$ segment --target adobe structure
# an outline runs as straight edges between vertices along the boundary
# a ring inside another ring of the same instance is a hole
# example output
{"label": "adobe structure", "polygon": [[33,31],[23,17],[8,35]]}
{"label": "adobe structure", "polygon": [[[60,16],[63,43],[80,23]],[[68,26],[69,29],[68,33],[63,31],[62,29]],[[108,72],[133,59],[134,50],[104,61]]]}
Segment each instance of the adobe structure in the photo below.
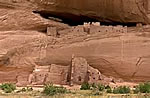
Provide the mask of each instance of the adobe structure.
{"label": "adobe structure", "polygon": [[[109,77],[107,77],[103,75],[96,69],[90,66],[86,60],[87,59],[85,59],[81,57],[76,57],[78,58],[73,58],[71,62],[71,65],[65,66],[53,64],[46,66],[36,66],[33,71],[29,76],[18,76],[17,79],[17,86],[36,85],[40,85],[52,83],[52,84],[67,85],[79,85],[83,83],[106,83],[108,84],[116,80],[113,79],[115,78]],[[71,68],[71,72],[70,70]]]}
{"label": "adobe structure", "polygon": [[[111,26],[113,25],[108,26],[100,25],[100,22],[96,22],[88,23],[86,22],[82,25],[80,25],[72,27],[71,28],[59,31],[58,32],[56,27],[47,27],[47,35],[49,36],[58,37],[58,35],[62,36],[67,34],[65,33],[85,33],[89,34],[98,33],[109,33],[107,32],[112,33],[127,33],[128,31],[128,30],[127,26],[118,25],[116,26]],[[137,25],[139,25],[138,23]]]}
{"label": "adobe structure", "polygon": [[[150,4],[149,0],[0,0],[0,48],[0,83],[10,82],[11,83],[17,83],[18,86],[31,85],[41,85],[49,83],[74,85],[83,83],[84,82],[94,83],[105,82],[107,83],[112,82],[114,83],[118,80],[113,78],[120,78],[127,82],[143,82],[150,81],[150,56],[149,52],[150,48],[150,24]],[[76,56],[71,58],[72,54]],[[102,25],[102,23],[106,23],[106,25]]]}
{"label": "adobe structure", "polygon": [[47,34],[48,36],[52,36],[57,37],[58,33],[57,32],[57,28],[55,27],[47,27]]}

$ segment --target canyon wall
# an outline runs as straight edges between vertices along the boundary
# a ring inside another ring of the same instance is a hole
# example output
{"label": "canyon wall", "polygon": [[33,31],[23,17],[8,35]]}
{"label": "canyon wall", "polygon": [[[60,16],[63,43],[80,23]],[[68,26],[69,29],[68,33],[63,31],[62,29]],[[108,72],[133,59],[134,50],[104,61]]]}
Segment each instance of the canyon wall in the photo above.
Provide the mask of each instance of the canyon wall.
{"label": "canyon wall", "polygon": [[[98,20],[104,22],[136,23],[142,23],[146,24],[149,23],[148,12],[148,8],[145,8],[145,2],[142,0],[123,0],[102,0],[82,0],[84,1],[74,0],[63,0],[59,1],[51,0],[8,0],[0,0],[0,65],[0,83],[7,82],[11,82],[23,84],[27,83],[29,77],[33,72],[35,67],[40,66],[51,66],[53,63],[53,67],[56,69],[57,65],[62,66],[67,66],[71,64],[72,56],[79,57],[86,59],[88,64],[93,68],[98,71],[103,75],[109,77],[120,78],[126,81],[135,82],[148,81],[150,80],[149,63],[149,52],[150,46],[149,39],[150,41],[150,36],[149,32],[150,26],[133,27],[113,26],[91,26],[91,31],[87,32],[83,30],[84,25],[74,26],[70,26],[61,22],[59,22],[48,18],[54,16],[59,16],[65,19],[79,19],[84,17]],[[144,31],[143,27],[147,27],[147,31]],[[54,79],[58,77],[53,77],[50,73],[50,77]],[[38,77],[42,80],[44,77]],[[134,31],[135,27],[138,30]],[[117,28],[124,28],[121,30]],[[52,72],[56,74],[58,72]],[[60,77],[62,75],[57,75]]]}
{"label": "canyon wall", "polygon": [[109,22],[128,23],[137,23],[137,22],[146,24],[150,23],[149,14],[150,5],[148,0],[42,0],[44,1],[39,0],[35,0],[34,3],[36,3],[38,6],[38,11],[42,13],[46,13],[52,15],[53,15],[67,19],[84,21],[89,18],[95,20],[97,20],[103,22]]}

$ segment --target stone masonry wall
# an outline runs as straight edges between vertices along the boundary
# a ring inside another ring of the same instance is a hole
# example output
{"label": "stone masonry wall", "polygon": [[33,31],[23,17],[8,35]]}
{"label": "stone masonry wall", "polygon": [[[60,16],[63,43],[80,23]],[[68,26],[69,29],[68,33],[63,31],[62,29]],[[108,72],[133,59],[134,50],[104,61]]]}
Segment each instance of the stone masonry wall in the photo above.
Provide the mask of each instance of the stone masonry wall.
{"label": "stone masonry wall", "polygon": [[68,71],[68,66],[64,66],[52,64],[49,66],[39,66],[35,67],[35,68],[32,74],[30,74],[29,79],[30,84],[37,85],[52,83],[55,84],[66,84]]}
{"label": "stone masonry wall", "polygon": [[[85,82],[92,83],[106,83],[115,82],[114,78],[110,77],[107,77],[103,75],[102,74],[100,71],[90,66],[85,58],[79,57],[74,57],[76,58],[72,58],[71,66],[65,66],[53,64],[46,66],[35,66],[34,70],[33,70],[32,74],[28,75],[22,76],[17,77],[17,85],[21,86],[22,85],[29,85],[27,84],[34,85],[39,85],[48,84],[53,83],[51,84],[67,85],[68,83],[72,83],[69,85],[74,85],[78,84],[79,85]],[[70,70],[70,69],[72,69],[71,73]],[[70,76],[72,77],[69,77]],[[69,78],[71,79],[68,79]]]}
{"label": "stone masonry wall", "polygon": [[86,79],[88,67],[89,66],[86,60],[87,59],[81,58],[74,58],[72,61],[72,67],[75,67],[73,68],[74,72],[73,70],[73,76],[72,74],[73,78],[73,83],[76,84],[83,84],[81,83],[86,82]]}
{"label": "stone masonry wall", "polygon": [[[82,25],[75,26],[68,29],[62,30],[58,32],[59,36],[64,36],[68,34],[72,34],[74,35],[78,34],[79,35],[83,35],[84,33],[88,34],[99,33],[127,33],[128,31],[128,27],[126,26],[116,25],[118,26],[111,26],[113,25],[108,26],[100,25],[100,22],[93,22],[91,23],[85,23]],[[56,37],[54,34],[49,34],[51,31],[52,33],[57,31],[52,28],[49,28],[48,33],[47,31],[48,35],[50,35]]]}

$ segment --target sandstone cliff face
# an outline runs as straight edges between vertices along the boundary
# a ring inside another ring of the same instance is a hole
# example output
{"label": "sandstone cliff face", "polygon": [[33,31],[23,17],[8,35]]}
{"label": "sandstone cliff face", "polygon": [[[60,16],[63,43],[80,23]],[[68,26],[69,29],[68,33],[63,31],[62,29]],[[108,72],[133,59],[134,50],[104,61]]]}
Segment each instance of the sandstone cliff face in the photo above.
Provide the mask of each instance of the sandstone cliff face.
{"label": "sandstone cliff face", "polygon": [[128,34],[130,35],[127,35],[116,37],[100,39],[98,38],[99,39],[90,40],[82,42],[74,43],[70,45],[66,45],[59,47],[61,48],[52,49],[48,48],[46,62],[52,63],[65,64],[63,65],[68,64],[71,57],[73,55],[86,58],[89,64],[93,67],[98,69],[104,74],[108,76],[112,76],[122,78],[128,81],[148,81],[150,77],[149,76],[149,48],[150,50],[149,43],[149,38],[132,35]]}
{"label": "sandstone cliff face", "polygon": [[120,0],[91,0],[60,0],[35,0],[4,0],[6,1],[1,0],[0,3],[1,7],[5,8],[22,9],[26,9],[38,12],[42,14],[54,15],[55,16],[65,19],[75,20],[82,21],[80,20],[85,21],[90,18],[90,19],[97,20],[104,22],[109,22],[128,23],[142,23],[146,24],[150,23],[149,13],[150,9],[149,1],[147,0],[128,0],[124,1]]}
{"label": "sandstone cliff face", "polygon": [[16,30],[31,30],[42,31],[46,31],[46,30],[48,26],[53,26],[51,27],[55,26],[60,28],[58,29],[63,29],[68,27],[69,26],[58,23],[54,21],[43,18],[38,14],[36,14],[34,13],[34,9],[36,8],[35,4],[33,4],[27,0],[4,0],[6,1],[0,0],[0,20],[1,24],[0,27],[0,31],[4,31],[7,30],[5,31]]}
{"label": "sandstone cliff face", "polygon": [[36,8],[27,0],[0,0],[0,50],[0,82],[17,82],[17,78],[19,74],[26,79],[27,79],[29,75],[33,70],[34,65],[35,67],[35,63],[38,59],[42,58],[42,53],[44,53],[40,51],[44,48],[44,45],[45,41],[52,42],[53,44],[53,39],[51,39],[47,40],[47,36],[45,34],[47,27],[57,27],[59,31],[60,30],[65,29],[70,27],[67,25],[43,18],[40,15],[33,13],[33,8]]}
{"label": "sandstone cliff face", "polygon": [[58,16],[64,18],[78,20],[83,20],[87,18],[89,18],[105,22],[112,22],[129,23],[135,23],[139,22],[144,23],[150,23],[149,14],[150,7],[149,5],[149,1],[147,0],[42,0],[44,1],[38,0],[33,0],[38,6],[38,11],[40,11],[44,13],[49,13],[49,14]]}
{"label": "sandstone cliff face", "polygon": [[[80,3],[82,1],[69,1],[64,0],[55,2],[45,1],[40,2],[39,0],[33,1],[35,0],[0,0],[0,64],[0,82],[16,82],[20,81],[23,85],[26,80],[27,82],[29,76],[33,71],[35,66],[50,66],[51,64],[63,66],[68,66],[70,63],[73,55],[77,57],[82,57],[86,59],[89,65],[98,70],[104,75],[108,76],[112,76],[116,78],[121,78],[127,81],[150,81],[149,62],[149,51],[150,47],[149,38],[149,30],[147,33],[143,32],[139,33],[131,32],[126,33],[110,32],[95,32],[92,34],[88,34],[80,29],[83,28],[73,27],[74,31],[70,30],[70,26],[53,20],[43,18],[38,14],[33,13],[33,11],[43,12],[52,15],[61,15],[66,18],[69,18],[73,16],[85,16],[99,20],[106,21],[111,21],[127,23],[128,22],[137,22],[148,23],[148,18],[143,9],[141,13],[141,11],[135,0],[130,0],[124,1],[120,0],[116,0],[117,3],[111,2],[108,4],[108,0],[98,1],[92,1],[92,0]],[[47,27],[56,27],[60,33],[58,37],[49,36],[45,35]],[[109,7],[103,5],[101,9],[97,10],[100,5],[94,5],[97,4],[102,4],[110,5],[115,4]],[[91,7],[81,6],[80,4],[85,4]],[[119,8],[121,4],[123,4],[123,8]],[[131,3],[127,5],[127,1]],[[74,5],[68,5],[70,4],[76,4]],[[134,4],[131,7],[130,4]],[[112,13],[106,13],[108,12],[114,12]],[[76,5],[77,2],[79,5]],[[59,5],[62,4],[62,6]],[[114,7],[114,9],[111,8]],[[101,13],[98,12],[101,11]],[[61,13],[64,12],[64,14]]]}

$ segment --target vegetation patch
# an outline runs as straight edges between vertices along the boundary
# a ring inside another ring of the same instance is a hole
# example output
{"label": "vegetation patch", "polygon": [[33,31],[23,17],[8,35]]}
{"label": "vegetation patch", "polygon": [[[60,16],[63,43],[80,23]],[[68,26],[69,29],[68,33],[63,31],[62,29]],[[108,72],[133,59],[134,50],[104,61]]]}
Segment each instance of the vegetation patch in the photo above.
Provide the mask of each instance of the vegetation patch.
{"label": "vegetation patch", "polygon": [[134,91],[135,95],[137,93],[150,93],[150,83],[146,82],[147,83],[142,83],[135,87]]}
{"label": "vegetation patch", "polygon": [[91,90],[91,86],[92,87],[89,83],[82,83],[81,86],[80,90]]}
{"label": "vegetation patch", "polygon": [[129,87],[125,86],[119,86],[121,87],[114,88],[113,91],[114,94],[127,94],[131,92],[129,91],[131,91]]}
{"label": "vegetation patch", "polygon": [[6,93],[12,93],[15,89],[16,91],[16,86],[14,84],[10,83],[5,83],[1,85],[0,84],[0,88]]}
{"label": "vegetation patch", "polygon": [[62,94],[67,93],[67,89],[63,87],[54,86],[53,84],[47,84],[49,85],[45,85],[43,92],[45,94],[51,96],[58,94]]}
{"label": "vegetation patch", "polygon": [[105,87],[105,85],[99,84],[97,86],[99,91],[104,91]]}
{"label": "vegetation patch", "polygon": [[96,83],[91,84],[87,83],[83,83],[81,86],[80,90],[93,90],[104,91],[106,89],[110,89],[110,86],[106,86],[102,84],[94,84]]}
{"label": "vegetation patch", "polygon": [[87,95],[91,95],[89,96],[94,95],[94,96],[97,95],[95,96],[99,95],[97,96],[101,95],[102,96],[105,92],[110,93],[112,93],[112,88],[108,85],[104,86],[106,85],[100,84],[94,84],[96,83],[91,84],[87,83],[83,83],[81,86],[80,90],[87,90],[87,91],[91,90],[91,93]]}

